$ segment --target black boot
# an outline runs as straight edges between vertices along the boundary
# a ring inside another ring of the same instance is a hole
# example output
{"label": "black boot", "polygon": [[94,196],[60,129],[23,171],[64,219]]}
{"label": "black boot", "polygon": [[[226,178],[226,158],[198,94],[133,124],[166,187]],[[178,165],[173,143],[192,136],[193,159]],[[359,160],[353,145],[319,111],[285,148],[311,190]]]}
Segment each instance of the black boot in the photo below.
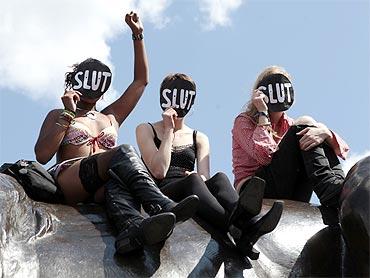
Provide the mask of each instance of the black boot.
{"label": "black boot", "polygon": [[236,245],[242,252],[246,256],[250,258],[256,260],[259,256],[259,252],[253,248],[253,244],[242,238],[243,234],[243,230],[244,224],[260,213],[262,206],[262,202],[264,193],[265,185],[265,181],[258,177],[253,177],[249,180],[248,180],[241,186],[239,199],[229,219],[229,234]]}
{"label": "black boot", "polygon": [[133,147],[129,145],[121,145],[117,150],[111,161],[109,173],[113,178],[129,188],[134,197],[138,199],[142,205],[144,210],[150,215],[155,215],[164,212],[173,212],[176,216],[176,222],[184,221],[190,218],[196,212],[199,199],[196,195],[189,196],[177,204],[163,194],[156,185],[149,173],[143,162]]}
{"label": "black boot", "polygon": [[129,227],[118,234],[115,244],[116,252],[120,254],[125,254],[143,247],[145,245],[152,245],[167,239],[172,232],[175,225],[176,219],[175,214],[166,212],[168,213],[162,213],[145,219],[140,222],[133,222]]}
{"label": "black boot", "polygon": [[275,229],[279,222],[282,214],[284,201],[275,201],[272,207],[266,214],[261,217],[257,216],[253,218],[249,221],[245,223],[242,229],[242,234],[240,238],[235,240],[236,245],[243,255],[247,256],[253,260],[257,260],[259,256],[259,252],[252,247],[258,240],[262,236],[273,231]]}
{"label": "black boot", "polygon": [[324,224],[328,225],[337,224],[339,223],[338,212],[340,195],[343,187],[343,183],[345,175],[342,170],[338,159],[333,150],[326,144],[324,143],[308,151],[301,151],[303,159],[303,161],[307,176],[312,185],[314,191],[318,197],[322,206],[325,211],[321,210]]}
{"label": "black boot", "polygon": [[260,213],[262,206],[262,202],[264,193],[265,185],[265,181],[260,178],[255,176],[250,179],[244,183],[241,187],[240,195],[237,203],[229,218],[229,229],[232,233],[233,237],[240,238],[241,234],[241,228],[243,227],[244,223]]}
{"label": "black boot", "polygon": [[105,185],[105,203],[108,216],[114,224],[118,232],[115,244],[117,253],[123,254],[134,250],[141,249],[145,245],[150,245],[162,241],[168,237],[174,228],[176,216],[172,213],[164,213],[144,219],[140,212],[141,207],[139,202],[137,202],[126,187],[120,185],[117,181],[110,179]]}

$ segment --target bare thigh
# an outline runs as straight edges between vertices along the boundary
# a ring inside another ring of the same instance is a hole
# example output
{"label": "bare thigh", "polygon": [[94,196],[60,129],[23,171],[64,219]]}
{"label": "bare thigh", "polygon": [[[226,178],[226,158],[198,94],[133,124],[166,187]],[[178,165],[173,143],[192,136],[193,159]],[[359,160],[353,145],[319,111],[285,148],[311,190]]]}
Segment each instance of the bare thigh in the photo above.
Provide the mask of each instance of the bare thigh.
{"label": "bare thigh", "polygon": [[81,160],[76,162],[72,165],[63,171],[58,175],[58,183],[64,195],[66,203],[70,205],[76,204],[85,200],[89,197],[89,194],[84,188],[79,177],[79,171]]}
{"label": "bare thigh", "polygon": [[[60,173],[58,177],[58,182],[64,194],[65,198],[67,204],[73,205],[86,200],[90,195],[84,188],[81,182],[79,175],[81,160],[76,162],[72,165]],[[108,151],[97,154],[98,173],[101,179],[105,181],[109,179],[108,171],[110,162],[114,154],[116,149],[113,149]],[[104,188],[100,187],[94,197],[98,201],[102,201],[103,197],[103,189]]]}

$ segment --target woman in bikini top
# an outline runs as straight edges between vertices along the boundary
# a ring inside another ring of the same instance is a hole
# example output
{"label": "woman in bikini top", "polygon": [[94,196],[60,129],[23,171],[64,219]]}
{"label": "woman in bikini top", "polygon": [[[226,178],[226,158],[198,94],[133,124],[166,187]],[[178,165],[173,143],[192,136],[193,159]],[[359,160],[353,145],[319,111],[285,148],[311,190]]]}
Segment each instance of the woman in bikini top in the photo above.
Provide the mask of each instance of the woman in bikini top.
{"label": "woman in bikini top", "polygon": [[[119,98],[100,112],[96,110],[96,103],[107,90],[111,82],[111,73],[109,67],[97,60],[90,58],[74,66],[73,71],[66,74],[65,85],[66,89],[64,94],[61,98],[65,109],[57,109],[50,111],[43,122],[35,147],[36,159],[44,165],[56,155],[56,165],[49,169],[63,192],[67,204],[75,204],[95,196],[96,201],[103,200],[102,188],[94,192],[88,188],[81,179],[81,172],[96,171],[99,164],[99,175],[103,180],[108,178],[108,165],[116,145],[119,127],[137,104],[148,82],[148,66],[142,34],[143,28],[136,14],[132,13],[126,15],[125,19],[133,34],[133,42],[135,55],[134,70],[134,80]],[[95,156],[98,158],[87,165],[88,171],[84,169],[80,172],[81,161],[85,158],[90,158]]]}

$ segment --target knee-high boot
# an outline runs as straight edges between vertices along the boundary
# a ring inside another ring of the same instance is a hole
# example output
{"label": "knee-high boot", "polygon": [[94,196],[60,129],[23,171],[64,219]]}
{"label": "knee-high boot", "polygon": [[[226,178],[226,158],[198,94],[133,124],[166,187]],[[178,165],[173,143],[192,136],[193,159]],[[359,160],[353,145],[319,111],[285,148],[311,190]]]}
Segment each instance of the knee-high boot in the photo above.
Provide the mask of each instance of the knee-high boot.
{"label": "knee-high boot", "polygon": [[243,255],[247,256],[251,259],[256,260],[259,256],[259,252],[253,248],[253,246],[261,236],[271,232],[275,229],[281,217],[283,209],[284,201],[275,201],[271,209],[267,213],[262,216],[258,216],[261,210],[265,185],[265,181],[258,177],[253,177],[242,186],[238,202],[230,218],[229,232]]}
{"label": "knee-high boot", "polygon": [[333,150],[325,143],[324,143],[308,151],[301,151],[306,172],[309,181],[314,191],[318,197],[322,206],[320,209],[321,210],[324,223],[328,225],[337,224],[339,221],[338,217],[339,199],[343,187],[343,183],[345,175],[342,170],[338,159]]}
{"label": "knee-high boot", "polygon": [[145,245],[151,245],[164,240],[170,235],[174,228],[176,216],[172,213],[163,213],[145,219],[140,213],[140,204],[130,193],[128,189],[118,183],[117,181],[110,179],[105,185],[105,203],[108,216],[112,221],[116,227],[118,233],[115,244],[116,252],[120,254],[124,254],[141,248]]}
{"label": "knee-high boot", "polygon": [[110,168],[109,172],[112,177],[123,185],[128,187],[133,196],[139,200],[142,205],[144,210],[150,215],[155,215],[164,212],[173,212],[176,216],[176,221],[184,221],[191,217],[196,211],[199,199],[196,195],[189,196],[177,204],[162,193],[156,185],[149,173],[143,162],[133,147],[129,145],[121,145],[117,150],[112,159],[110,164]]}

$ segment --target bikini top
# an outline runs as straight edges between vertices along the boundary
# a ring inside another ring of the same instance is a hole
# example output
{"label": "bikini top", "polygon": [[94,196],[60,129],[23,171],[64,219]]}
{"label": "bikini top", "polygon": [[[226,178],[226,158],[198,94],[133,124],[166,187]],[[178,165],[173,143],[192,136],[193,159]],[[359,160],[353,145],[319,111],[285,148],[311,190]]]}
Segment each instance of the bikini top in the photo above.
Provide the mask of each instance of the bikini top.
{"label": "bikini top", "polygon": [[[195,161],[197,152],[196,141],[196,135],[197,131],[195,129],[193,132],[193,143],[185,145],[172,147],[170,166],[165,178],[183,176],[185,171],[193,171],[195,167]],[[159,139],[155,130],[152,124],[148,123],[152,128],[154,135],[154,142],[157,148],[159,148],[161,144],[161,140]]]}
{"label": "bikini top", "polygon": [[92,145],[94,153],[96,145],[100,146],[107,149],[111,149],[116,146],[117,138],[118,136],[117,131],[112,124],[104,129],[96,136],[92,136],[89,128],[85,125],[76,121],[70,125],[66,132],[61,144],[64,145],[70,144],[75,145],[82,145],[86,143],[88,145]]}

